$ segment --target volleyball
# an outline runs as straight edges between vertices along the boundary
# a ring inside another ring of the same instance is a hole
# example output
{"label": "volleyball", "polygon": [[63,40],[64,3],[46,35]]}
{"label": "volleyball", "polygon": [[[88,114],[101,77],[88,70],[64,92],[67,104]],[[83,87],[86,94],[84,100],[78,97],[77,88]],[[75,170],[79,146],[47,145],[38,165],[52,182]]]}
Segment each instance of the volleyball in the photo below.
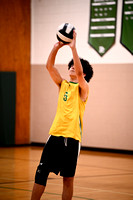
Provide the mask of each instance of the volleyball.
{"label": "volleyball", "polygon": [[58,40],[66,44],[71,42],[73,38],[73,30],[75,30],[75,27],[69,23],[65,23],[61,24],[60,26],[58,26],[56,34]]}

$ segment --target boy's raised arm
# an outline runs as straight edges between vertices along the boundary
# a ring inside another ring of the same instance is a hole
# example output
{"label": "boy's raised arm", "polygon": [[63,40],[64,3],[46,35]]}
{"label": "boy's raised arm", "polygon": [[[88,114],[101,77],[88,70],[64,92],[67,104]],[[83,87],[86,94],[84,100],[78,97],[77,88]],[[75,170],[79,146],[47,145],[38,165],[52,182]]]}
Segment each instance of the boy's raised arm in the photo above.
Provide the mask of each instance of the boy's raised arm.
{"label": "boy's raised arm", "polygon": [[58,71],[55,67],[54,64],[55,66],[55,60],[58,50],[64,45],[60,42],[57,42],[52,49],[49,55],[46,65],[47,70],[48,70],[51,77],[56,84],[60,87],[61,83],[63,79]]}

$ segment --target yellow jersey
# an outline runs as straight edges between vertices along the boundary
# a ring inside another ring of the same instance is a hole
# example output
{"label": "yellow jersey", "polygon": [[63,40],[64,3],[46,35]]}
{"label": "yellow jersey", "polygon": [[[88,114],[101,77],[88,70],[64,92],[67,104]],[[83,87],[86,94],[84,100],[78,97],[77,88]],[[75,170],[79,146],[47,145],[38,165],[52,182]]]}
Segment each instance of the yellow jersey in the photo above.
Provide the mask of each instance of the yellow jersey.
{"label": "yellow jersey", "polygon": [[85,100],[85,102],[81,100],[79,92],[79,85],[78,83],[68,82],[65,80],[63,80],[61,84],[61,89],[60,87],[58,102],[57,111],[52,125],[49,132],[50,135],[58,136],[62,136],[66,138],[75,138],[73,139],[78,140],[81,142],[82,135],[83,129],[83,116],[85,108],[86,102]]}

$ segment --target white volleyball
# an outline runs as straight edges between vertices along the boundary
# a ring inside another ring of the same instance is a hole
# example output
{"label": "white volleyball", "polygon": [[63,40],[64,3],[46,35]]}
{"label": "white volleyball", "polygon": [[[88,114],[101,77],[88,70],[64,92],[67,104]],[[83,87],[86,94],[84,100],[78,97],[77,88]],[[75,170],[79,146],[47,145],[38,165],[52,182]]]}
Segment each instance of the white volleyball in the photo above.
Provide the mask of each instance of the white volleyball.
{"label": "white volleyball", "polygon": [[75,27],[69,23],[64,23],[62,24],[58,27],[56,35],[58,40],[66,44],[71,42],[73,38],[73,29],[74,31]]}

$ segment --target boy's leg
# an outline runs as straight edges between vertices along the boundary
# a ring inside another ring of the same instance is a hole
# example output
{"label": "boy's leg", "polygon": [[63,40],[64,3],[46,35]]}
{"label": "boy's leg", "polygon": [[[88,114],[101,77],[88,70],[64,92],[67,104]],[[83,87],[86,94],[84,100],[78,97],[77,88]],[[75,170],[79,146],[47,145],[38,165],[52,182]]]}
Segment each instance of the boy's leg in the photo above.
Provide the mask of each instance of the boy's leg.
{"label": "boy's leg", "polygon": [[31,200],[40,200],[41,197],[45,189],[45,186],[34,183],[33,189],[32,192]]}
{"label": "boy's leg", "polygon": [[63,187],[62,200],[71,200],[72,199],[73,191],[73,185],[74,177],[63,177]]}

